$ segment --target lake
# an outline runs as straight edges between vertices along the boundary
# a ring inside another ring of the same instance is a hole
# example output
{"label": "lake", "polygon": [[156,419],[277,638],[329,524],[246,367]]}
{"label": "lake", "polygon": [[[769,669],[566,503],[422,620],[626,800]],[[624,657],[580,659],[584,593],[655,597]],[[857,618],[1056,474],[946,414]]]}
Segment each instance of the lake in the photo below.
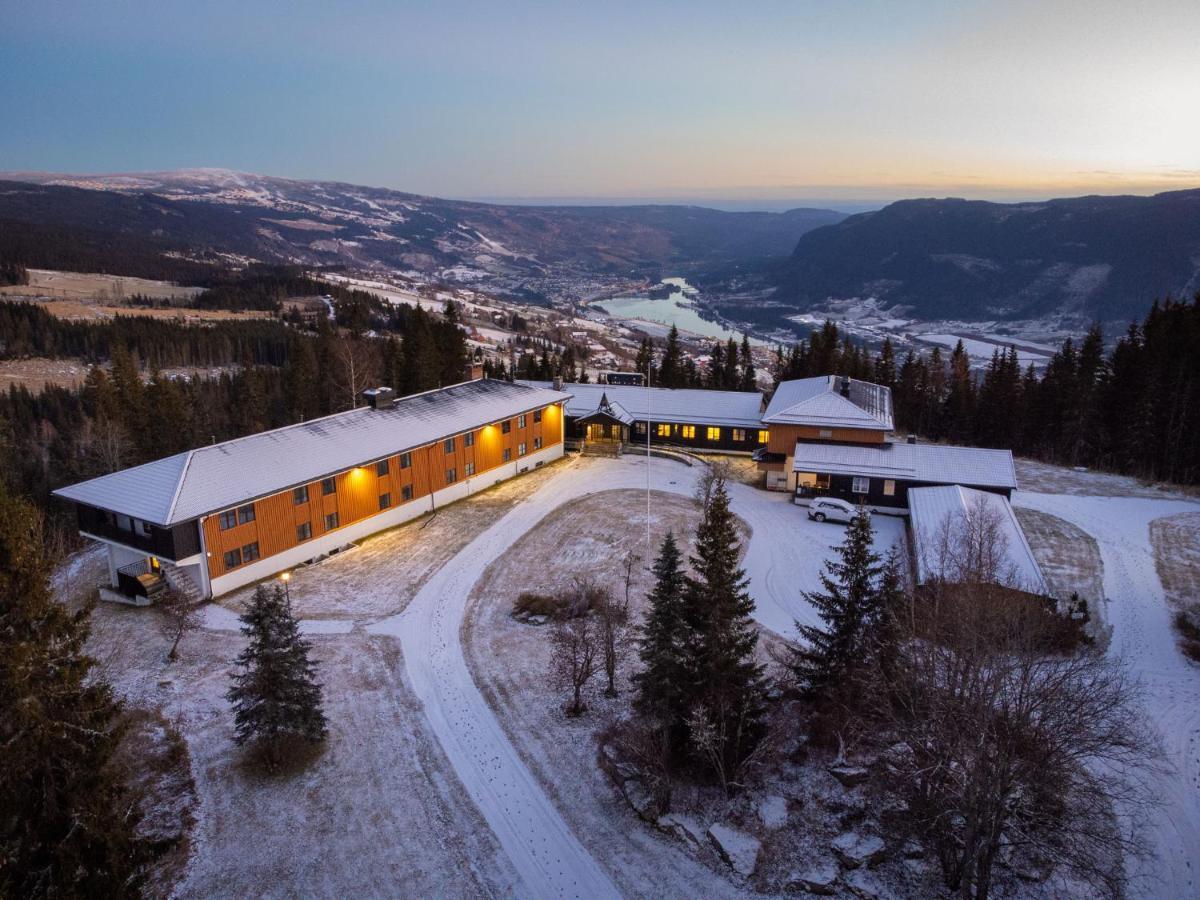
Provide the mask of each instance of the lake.
{"label": "lake", "polygon": [[[596,302],[594,306],[616,318],[661,326],[659,328],[647,327],[643,329],[656,336],[665,336],[671,325],[675,325],[680,331],[702,336],[724,339],[733,337],[740,342],[741,333],[730,331],[720,324],[702,318],[694,307],[689,304],[688,297],[698,292],[682,278],[667,278],[662,281],[676,289],[665,298],[656,299],[643,295],[612,298]],[[765,343],[752,337],[751,342],[760,345]]]}

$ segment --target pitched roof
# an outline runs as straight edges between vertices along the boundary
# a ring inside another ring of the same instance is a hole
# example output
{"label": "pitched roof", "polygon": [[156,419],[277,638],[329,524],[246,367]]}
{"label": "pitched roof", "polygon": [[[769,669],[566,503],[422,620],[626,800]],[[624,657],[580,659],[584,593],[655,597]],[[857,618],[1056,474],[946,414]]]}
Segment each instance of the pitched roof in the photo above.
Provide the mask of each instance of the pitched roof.
{"label": "pitched roof", "polygon": [[[580,419],[599,410],[602,398],[606,398],[612,406],[621,408],[634,420],[687,424],[722,426],[756,429],[760,427],[762,396],[756,392],[721,391],[697,389],[673,389],[626,385],[569,383],[563,387],[573,395],[566,405],[567,416]],[[520,383],[545,388],[552,383],[543,381],[525,381]]]}
{"label": "pitched roof", "polygon": [[969,515],[977,515],[980,508],[996,518],[997,532],[1004,544],[1003,558],[999,560],[1001,576],[1012,587],[1032,593],[1049,595],[1049,587],[1009,501],[1004,496],[955,485],[911,489],[908,493],[918,584],[939,576],[938,546],[945,528],[955,528],[957,522],[964,522]]}
{"label": "pitched roof", "polygon": [[[763,423],[824,427],[854,428],[892,430],[893,424],[891,393],[889,388],[863,381],[830,375],[780,382],[762,418]],[[842,394],[844,382],[848,382],[848,397]]]}
{"label": "pitched roof", "polygon": [[495,380],[476,380],[399,399],[392,407],[384,409],[361,408],[201,448],[59,489],[55,494],[69,500],[125,514],[161,525],[173,525],[430,443],[452,435],[568,399],[568,393]]}
{"label": "pitched roof", "polygon": [[959,484],[971,486],[1016,489],[1016,477],[1011,451],[930,444],[887,443],[871,446],[851,446],[800,441],[796,443],[793,471],[827,474],[857,475],[942,484]]}

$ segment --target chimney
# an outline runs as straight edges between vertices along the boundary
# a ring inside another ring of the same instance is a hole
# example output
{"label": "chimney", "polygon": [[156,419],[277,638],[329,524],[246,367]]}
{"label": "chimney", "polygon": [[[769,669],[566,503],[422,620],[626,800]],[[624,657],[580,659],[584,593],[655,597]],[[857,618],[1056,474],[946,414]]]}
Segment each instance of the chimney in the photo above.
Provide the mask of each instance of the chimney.
{"label": "chimney", "polygon": [[843,397],[849,399],[850,395],[851,379],[847,376],[843,376],[840,380],[840,392]]}
{"label": "chimney", "polygon": [[469,362],[465,367],[466,380],[470,381],[483,379],[484,375],[484,368],[482,363],[478,362]]}
{"label": "chimney", "polygon": [[369,406],[373,409],[379,410],[388,409],[395,405],[396,399],[393,390],[387,387],[378,387],[364,390],[362,395]]}
{"label": "chimney", "polygon": [[917,435],[908,435],[906,440],[908,444],[913,445],[917,444]]}
{"label": "chimney", "polygon": [[552,383],[554,391],[561,391],[563,387],[563,379],[561,375],[554,377]]}

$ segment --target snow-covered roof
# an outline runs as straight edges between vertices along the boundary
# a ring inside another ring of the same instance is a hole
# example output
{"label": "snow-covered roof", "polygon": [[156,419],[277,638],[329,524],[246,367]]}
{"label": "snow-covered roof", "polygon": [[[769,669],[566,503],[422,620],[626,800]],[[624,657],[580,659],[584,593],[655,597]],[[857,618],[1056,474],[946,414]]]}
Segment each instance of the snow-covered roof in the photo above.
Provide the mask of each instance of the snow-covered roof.
{"label": "snow-covered roof", "polygon": [[930,444],[886,443],[870,446],[853,446],[800,441],[796,443],[793,471],[826,474],[860,475],[921,482],[1016,489],[1016,476],[1011,451]]}
{"label": "snow-covered roof", "polygon": [[121,513],[161,525],[173,525],[414,448],[506,418],[569,399],[569,393],[500,380],[476,380],[399,399],[392,407],[383,409],[365,407],[208,446],[62,488],[54,492],[65,499]]}
{"label": "snow-covered roof", "polygon": [[1050,595],[1047,583],[1009,501],[1002,495],[955,485],[911,489],[908,493],[918,584],[944,573],[935,571],[939,565],[939,546],[945,528],[956,528],[970,516],[981,512],[994,517],[999,537],[1004,545],[1003,557],[997,561],[1001,578],[1013,581],[1009,586],[1031,593]]}
{"label": "snow-covered roof", "polygon": [[891,393],[889,388],[863,381],[830,375],[780,382],[762,418],[763,423],[772,424],[892,430],[893,422]]}
{"label": "snow-covered roof", "polygon": [[[762,398],[759,393],[694,389],[673,389],[626,385],[569,383],[562,387],[572,395],[566,406],[567,416],[581,418],[597,411],[603,398],[620,407],[635,420],[687,424],[739,427],[755,429],[760,427]],[[525,381],[520,383],[541,388],[549,387],[551,383],[543,381]]]}

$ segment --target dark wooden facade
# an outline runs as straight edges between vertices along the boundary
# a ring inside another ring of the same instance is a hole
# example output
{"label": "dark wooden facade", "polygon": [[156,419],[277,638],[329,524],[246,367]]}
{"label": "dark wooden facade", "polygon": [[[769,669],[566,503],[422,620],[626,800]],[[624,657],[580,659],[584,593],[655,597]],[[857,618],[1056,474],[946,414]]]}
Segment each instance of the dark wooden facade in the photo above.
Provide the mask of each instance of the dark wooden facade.
{"label": "dark wooden facade", "polygon": [[[943,486],[951,482],[943,481],[933,482],[886,478],[873,476],[860,476],[816,473],[816,485],[809,486],[797,483],[796,496],[802,498],[821,496],[839,498],[855,504],[865,502],[868,506],[885,508],[908,509],[908,491],[914,488]],[[1000,494],[1007,498],[1011,496],[1011,489],[1006,487],[971,486],[979,490]],[[853,490],[855,477],[868,479],[868,490],[864,493]]]}
{"label": "dark wooden facade", "polygon": [[181,523],[168,528],[81,504],[76,504],[77,519],[80,531],[174,562],[193,556],[201,551],[199,532],[196,521]]}
{"label": "dark wooden facade", "polygon": [[[712,426],[696,424],[651,422],[651,443],[688,449],[721,451],[752,452],[766,442],[767,430],[759,426],[747,427]],[[587,417],[567,417],[567,439],[581,442],[588,439],[588,424],[598,422],[594,414]],[[643,445],[646,438],[646,421],[637,419],[627,429],[628,440]]]}

